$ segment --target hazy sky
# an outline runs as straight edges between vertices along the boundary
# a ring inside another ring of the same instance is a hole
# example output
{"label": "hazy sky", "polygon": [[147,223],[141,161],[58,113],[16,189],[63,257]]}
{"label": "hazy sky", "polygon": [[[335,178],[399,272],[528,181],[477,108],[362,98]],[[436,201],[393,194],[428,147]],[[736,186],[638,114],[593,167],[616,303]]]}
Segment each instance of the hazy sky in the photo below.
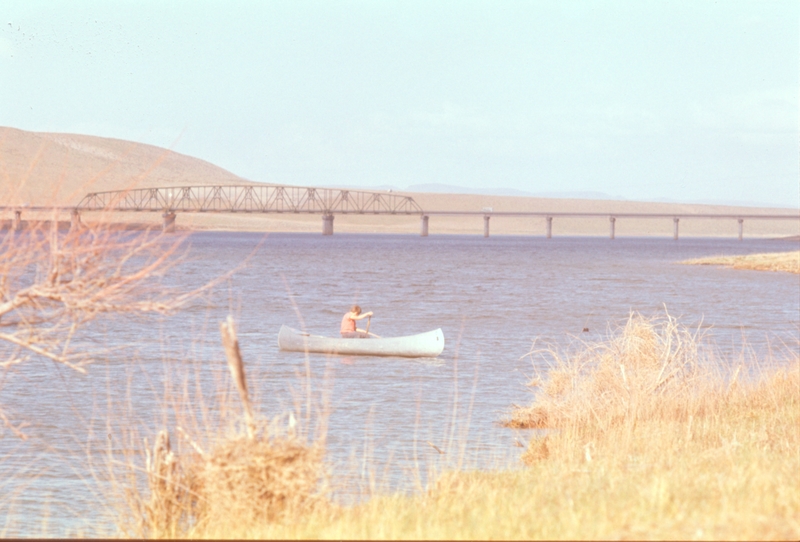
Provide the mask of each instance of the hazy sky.
{"label": "hazy sky", "polygon": [[0,124],[28,130],[82,133],[152,143],[210,161],[248,179],[300,185],[395,186],[440,183],[476,188],[506,187],[535,192],[595,191],[631,199],[734,200],[799,206],[798,137],[800,2],[790,1],[554,2],[465,1],[277,2],[113,2],[0,0]]}

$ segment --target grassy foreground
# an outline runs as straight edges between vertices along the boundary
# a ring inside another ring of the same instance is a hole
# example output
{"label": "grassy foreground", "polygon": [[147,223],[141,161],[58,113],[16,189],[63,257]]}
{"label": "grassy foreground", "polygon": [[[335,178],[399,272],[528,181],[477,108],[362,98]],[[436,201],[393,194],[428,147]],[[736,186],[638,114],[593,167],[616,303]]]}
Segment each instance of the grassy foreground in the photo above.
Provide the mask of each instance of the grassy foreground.
{"label": "grassy foreground", "polygon": [[681,263],[696,265],[719,265],[739,269],[758,270],[779,271],[800,274],[800,251],[789,251],[791,252],[773,253],[767,253],[733,256],[719,256],[687,260]]}
{"label": "grassy foreground", "polygon": [[[377,495],[364,504],[350,508],[337,507],[321,495],[311,498],[309,468],[322,468],[315,447],[292,446],[280,438],[270,443],[240,439],[181,466],[183,474],[195,482],[187,484],[183,504],[178,493],[164,493],[161,482],[151,483],[151,499],[138,518],[151,528],[138,534],[208,538],[447,539],[800,539],[800,359],[796,354],[780,369],[745,378],[743,366],[724,377],[717,362],[704,353],[697,337],[668,317],[657,321],[632,317],[623,330],[604,343],[588,344],[569,354],[547,351],[552,366],[545,378],[530,383],[538,389],[532,406],[514,409],[505,425],[536,429],[519,470],[484,472],[446,472],[417,496]],[[181,521],[162,515],[171,509],[184,517]]]}

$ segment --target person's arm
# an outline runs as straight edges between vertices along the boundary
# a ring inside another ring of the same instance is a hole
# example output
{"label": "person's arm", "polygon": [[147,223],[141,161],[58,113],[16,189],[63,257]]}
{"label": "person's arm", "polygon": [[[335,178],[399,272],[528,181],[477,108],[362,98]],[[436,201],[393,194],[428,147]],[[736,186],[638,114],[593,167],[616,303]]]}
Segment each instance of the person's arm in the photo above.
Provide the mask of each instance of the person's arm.
{"label": "person's arm", "polygon": [[354,320],[360,320],[364,318],[369,317],[373,315],[373,313],[372,311],[368,311],[370,312],[360,314],[360,315],[351,317]]}

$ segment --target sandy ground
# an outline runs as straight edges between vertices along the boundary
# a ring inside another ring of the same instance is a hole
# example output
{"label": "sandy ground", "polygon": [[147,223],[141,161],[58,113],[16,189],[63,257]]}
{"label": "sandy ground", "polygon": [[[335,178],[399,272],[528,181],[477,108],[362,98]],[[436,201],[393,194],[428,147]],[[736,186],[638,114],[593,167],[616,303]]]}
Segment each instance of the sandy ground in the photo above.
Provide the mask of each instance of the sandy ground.
{"label": "sandy ground", "polygon": [[789,251],[791,252],[770,253],[730,256],[719,256],[688,260],[681,263],[693,265],[715,265],[729,267],[736,269],[741,269],[771,271],[779,271],[800,274],[800,251]]}
{"label": "sandy ground", "polygon": [[[0,127],[0,206],[35,205],[75,205],[88,192],[134,188],[220,184],[262,184],[246,180],[205,161],[153,146],[113,139],[82,135],[38,133]],[[640,202],[420,193],[408,193],[425,211],[480,211],[489,206],[496,212],[548,212],[655,213],[798,214],[798,209],[785,209]],[[274,232],[299,232],[322,233],[322,221],[319,215],[259,214],[216,214],[180,213],[175,224],[181,229]],[[397,233],[420,234],[420,216],[336,215],[334,221],[334,233]],[[680,225],[680,236],[737,237],[739,224],[733,219],[682,219]],[[648,219],[617,218],[615,236],[673,236],[672,218]],[[495,217],[490,222],[490,235],[546,235],[545,217]],[[432,215],[429,220],[429,234],[483,234],[483,216],[455,217]],[[609,235],[610,226],[607,218],[556,218],[553,222],[553,235]],[[784,237],[800,235],[800,220],[746,220],[744,226],[745,237]],[[109,221],[127,224],[139,223],[159,227],[162,220],[160,213],[87,213],[81,214],[84,222]],[[52,213],[23,212],[25,220],[52,219]],[[10,224],[14,212],[0,210],[0,221]],[[69,213],[61,213],[58,220],[69,220]]]}

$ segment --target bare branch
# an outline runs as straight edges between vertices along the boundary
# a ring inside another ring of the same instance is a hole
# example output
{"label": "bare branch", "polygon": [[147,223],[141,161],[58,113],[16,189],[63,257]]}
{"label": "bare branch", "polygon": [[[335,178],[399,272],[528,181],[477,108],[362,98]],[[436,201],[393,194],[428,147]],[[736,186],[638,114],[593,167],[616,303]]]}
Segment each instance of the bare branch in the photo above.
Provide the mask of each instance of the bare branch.
{"label": "bare branch", "polygon": [[27,435],[21,430],[28,425],[25,422],[15,426],[8,418],[5,413],[1,408],[0,410],[0,419],[3,423],[14,435],[23,440],[27,440]]}
{"label": "bare branch", "polygon": [[20,340],[20,339],[13,335],[0,333],[0,339],[17,345],[32,352],[56,362],[61,363],[80,373],[85,374],[86,370],[81,366],[73,364],[63,357],[38,347],[34,344]]}
{"label": "bare branch", "polygon": [[[210,288],[229,277],[230,273],[192,291],[184,292],[164,288],[160,279],[181,261],[183,236],[168,237],[150,232],[116,232],[106,227],[88,227],[79,231],[58,232],[51,221],[50,227],[40,223],[23,232],[0,232],[0,330],[0,367],[6,368],[38,358],[49,360],[86,374],[85,366],[91,361],[91,354],[85,351],[75,353],[75,339],[82,327],[101,314],[151,313],[166,314],[174,312]],[[0,418],[11,428],[3,413]]]}

